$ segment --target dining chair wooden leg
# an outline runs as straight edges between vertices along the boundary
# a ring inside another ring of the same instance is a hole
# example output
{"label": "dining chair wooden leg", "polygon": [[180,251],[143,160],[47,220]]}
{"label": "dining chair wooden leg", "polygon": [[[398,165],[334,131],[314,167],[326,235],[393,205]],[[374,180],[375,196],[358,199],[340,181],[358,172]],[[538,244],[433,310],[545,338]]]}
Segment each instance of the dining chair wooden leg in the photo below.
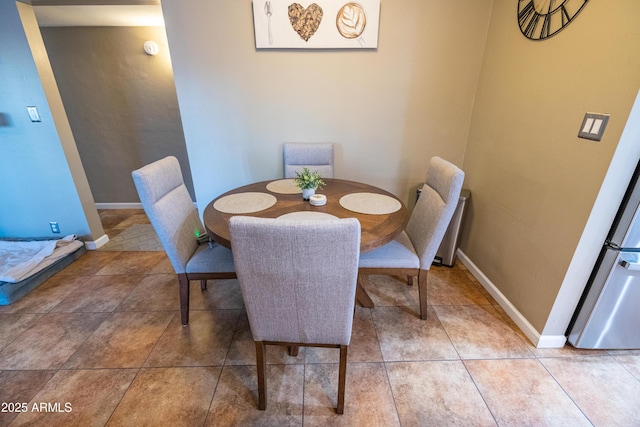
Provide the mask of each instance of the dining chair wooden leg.
{"label": "dining chair wooden leg", "polygon": [[266,381],[267,383],[266,374],[266,346],[264,342],[260,341],[255,341],[256,351],[257,372],[258,382],[258,410],[266,410],[266,386],[267,388]]}
{"label": "dining chair wooden leg", "polygon": [[414,276],[407,276],[407,283],[409,286],[413,286],[414,282]]}
{"label": "dining chair wooden leg", "polygon": [[298,355],[299,347],[297,346],[288,346],[288,352],[290,356],[295,357]]}
{"label": "dining chair wooden leg", "polygon": [[424,270],[420,269],[418,277],[418,285],[419,295],[420,309],[421,319],[426,321],[427,317],[427,282],[428,270]]}
{"label": "dining chair wooden leg", "polygon": [[206,290],[207,288],[207,280],[201,280],[201,290]]}
{"label": "dining chair wooden leg", "polygon": [[181,318],[182,326],[187,326],[189,319],[189,292],[190,282],[186,274],[178,274],[179,286],[180,306],[181,314]]}
{"label": "dining chair wooden leg", "polygon": [[363,286],[363,279],[362,275],[358,274],[356,290],[356,300],[364,307],[368,308],[372,308],[375,306],[373,302],[367,293]]}
{"label": "dining chair wooden leg", "polygon": [[338,391],[338,395],[336,413],[339,414],[343,414],[344,412],[345,391],[346,385],[347,356],[348,350],[348,345],[341,345],[340,348],[339,376]]}

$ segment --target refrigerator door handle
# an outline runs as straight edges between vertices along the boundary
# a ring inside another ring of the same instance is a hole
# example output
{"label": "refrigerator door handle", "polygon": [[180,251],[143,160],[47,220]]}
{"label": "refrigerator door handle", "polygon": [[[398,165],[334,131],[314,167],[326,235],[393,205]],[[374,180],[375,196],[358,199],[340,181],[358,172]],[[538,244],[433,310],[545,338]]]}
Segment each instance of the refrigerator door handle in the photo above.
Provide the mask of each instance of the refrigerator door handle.
{"label": "refrigerator door handle", "polygon": [[622,253],[619,258],[618,264],[628,271],[640,271],[640,254],[634,252],[630,252],[632,253],[626,252],[628,253]]}
{"label": "refrigerator door handle", "polygon": [[626,270],[633,271],[640,271],[640,263],[635,263],[629,262],[625,260],[620,260],[619,265],[626,269]]}

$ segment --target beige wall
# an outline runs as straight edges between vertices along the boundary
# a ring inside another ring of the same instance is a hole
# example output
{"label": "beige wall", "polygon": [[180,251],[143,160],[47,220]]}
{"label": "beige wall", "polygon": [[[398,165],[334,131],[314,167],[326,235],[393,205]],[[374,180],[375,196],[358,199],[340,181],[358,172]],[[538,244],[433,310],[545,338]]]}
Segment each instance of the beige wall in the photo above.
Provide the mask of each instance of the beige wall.
{"label": "beige wall", "polygon": [[462,166],[492,0],[419,1],[402,0],[382,2],[378,50],[299,50],[255,51],[251,1],[193,0],[187,8],[181,0],[164,0],[162,4],[197,202],[201,211],[215,197],[235,186],[282,176],[282,143],[290,141],[337,142],[336,177],[361,180],[378,185],[409,201],[415,199],[415,188],[426,178],[426,166],[430,157],[438,154]]}
{"label": "beige wall", "polygon": [[[640,14],[640,3],[635,0],[619,0],[614,8],[607,2],[590,2],[572,24],[553,38],[539,42],[529,41],[520,34],[516,21],[516,1],[495,0],[463,167],[467,173],[466,186],[472,190],[472,207],[462,246],[463,251],[493,283],[538,332],[542,331],[588,218],[640,85],[640,37],[636,19]],[[595,142],[576,137],[586,111],[612,114],[602,142]]]}

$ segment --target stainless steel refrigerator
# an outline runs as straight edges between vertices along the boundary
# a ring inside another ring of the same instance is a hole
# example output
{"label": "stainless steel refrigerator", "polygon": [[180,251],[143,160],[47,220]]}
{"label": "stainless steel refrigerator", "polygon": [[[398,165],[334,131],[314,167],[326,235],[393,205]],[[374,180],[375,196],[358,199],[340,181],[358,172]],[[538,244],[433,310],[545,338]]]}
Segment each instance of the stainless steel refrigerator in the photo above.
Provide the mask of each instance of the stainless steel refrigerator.
{"label": "stainless steel refrigerator", "polygon": [[567,331],[568,342],[578,348],[609,349],[640,349],[640,163],[634,173],[617,214],[597,260],[579,304]]}

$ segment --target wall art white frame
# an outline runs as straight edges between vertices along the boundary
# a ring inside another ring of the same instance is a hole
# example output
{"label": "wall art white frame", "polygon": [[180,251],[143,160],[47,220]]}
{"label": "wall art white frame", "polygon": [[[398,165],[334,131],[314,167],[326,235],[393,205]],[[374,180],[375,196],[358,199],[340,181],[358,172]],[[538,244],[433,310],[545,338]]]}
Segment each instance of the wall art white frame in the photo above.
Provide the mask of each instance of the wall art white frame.
{"label": "wall art white frame", "polygon": [[304,49],[329,49],[336,48],[359,49],[377,49],[378,39],[380,8],[380,0],[308,0],[303,3],[298,0],[253,0],[253,12],[256,49],[281,49],[285,48]]}

